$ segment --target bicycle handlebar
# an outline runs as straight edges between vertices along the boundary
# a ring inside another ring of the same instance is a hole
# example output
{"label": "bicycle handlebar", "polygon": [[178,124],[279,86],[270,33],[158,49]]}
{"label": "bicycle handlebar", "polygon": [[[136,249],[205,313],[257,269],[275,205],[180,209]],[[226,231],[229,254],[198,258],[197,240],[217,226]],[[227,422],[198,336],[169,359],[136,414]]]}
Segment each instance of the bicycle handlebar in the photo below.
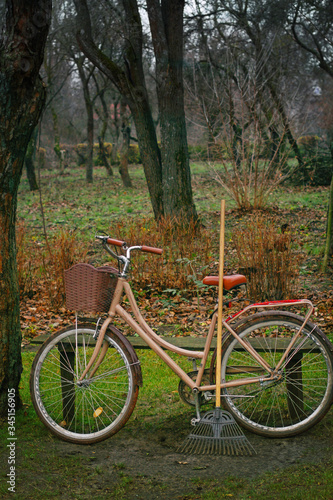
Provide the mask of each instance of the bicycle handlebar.
{"label": "bicycle handlebar", "polygon": [[[127,245],[126,242],[108,237],[100,237],[96,236],[97,238],[101,238],[102,239],[108,244],[113,245],[127,249]],[[142,246],[138,246],[135,248],[139,249],[144,252],[152,253],[160,255],[163,253],[163,250],[159,248],[152,247],[144,245],[140,245]]]}
{"label": "bicycle handlebar", "polygon": [[108,237],[106,240],[106,243],[117,246],[122,247],[127,247],[126,242],[114,239]]}

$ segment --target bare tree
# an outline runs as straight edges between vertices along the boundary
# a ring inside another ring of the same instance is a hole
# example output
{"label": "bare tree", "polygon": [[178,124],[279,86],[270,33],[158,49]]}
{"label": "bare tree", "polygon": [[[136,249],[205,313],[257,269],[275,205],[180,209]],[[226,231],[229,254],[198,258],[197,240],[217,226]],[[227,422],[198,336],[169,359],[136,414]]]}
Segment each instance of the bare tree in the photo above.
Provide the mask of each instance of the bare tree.
{"label": "bare tree", "polygon": [[[59,1],[54,3],[53,10],[52,21],[45,49],[44,60],[43,67],[48,90],[46,103],[44,113],[45,119],[44,124],[51,123],[54,140],[53,150],[58,161],[59,171],[61,175],[63,172],[63,152],[61,142],[61,133],[62,129],[61,124],[61,115],[59,102],[63,99],[62,91],[71,76],[74,66],[73,62],[68,60],[65,48],[67,44],[63,44],[64,34],[68,28],[63,10],[63,2]],[[47,112],[50,112],[50,117]]]}
{"label": "bare tree", "polygon": [[93,158],[94,136],[94,102],[97,97],[96,93],[92,95],[90,84],[94,72],[96,68],[87,61],[84,55],[72,55],[76,64],[81,81],[87,117],[87,144],[86,167],[86,179],[87,183],[93,183]]}
{"label": "bare tree", "polygon": [[191,183],[187,147],[183,97],[182,67],[183,61],[183,18],[184,0],[178,0],[155,2],[151,1],[147,3],[155,54],[158,100],[161,123],[162,155],[159,148],[148,96],[143,65],[143,31],[137,0],[122,0],[118,5],[118,9],[110,2],[110,16],[119,17],[119,54],[112,59],[97,45],[87,1],[74,0],[77,9],[79,28],[78,38],[81,48],[90,60],[106,74],[118,89],[130,108],[135,125],[143,164],[155,218],[158,219],[164,215],[171,215],[184,220],[196,219],[197,216],[192,197]]}
{"label": "bare tree", "polygon": [[[291,26],[292,33],[297,44],[310,54],[324,72],[333,78],[333,28],[332,24],[333,12],[333,3],[329,0],[308,0],[304,1],[298,0],[293,15]],[[326,271],[329,259],[333,254],[333,176],[332,176],[328,208],[326,238],[326,242],[322,268]],[[329,146],[331,153],[333,163],[333,147],[331,142]]]}
{"label": "bare tree", "polygon": [[[275,4],[275,2],[256,0],[247,1],[243,0],[231,0],[224,3],[220,9],[216,8],[218,2],[215,2],[214,19],[214,24],[218,30],[221,37],[230,31],[227,26],[231,25],[239,38],[243,37],[242,47],[251,46],[251,60],[256,60],[253,69],[256,73],[256,78],[263,88],[270,93],[271,106],[278,113],[283,124],[284,134],[290,145],[298,162],[300,168],[303,168],[302,156],[291,128],[290,123],[280,91],[279,84],[281,77],[277,77],[276,67],[280,65],[281,53],[284,57],[288,54],[284,47],[288,46],[285,31],[285,27],[290,6],[285,0],[281,0]],[[227,21],[223,21],[223,14],[227,14]]]}
{"label": "bare tree", "polygon": [[[243,210],[263,208],[266,204],[270,194],[291,172],[286,166],[289,152],[282,122],[278,113],[269,112],[270,95],[266,92],[255,72],[251,72],[246,65],[243,69],[241,59],[230,55],[227,50],[220,58],[220,66],[214,65],[210,62],[205,62],[203,69],[199,63],[192,73],[192,81],[187,85],[190,97],[192,116],[196,114],[200,124],[206,127],[208,150],[213,177],[229,194],[235,201],[238,207]],[[218,162],[219,168],[214,166]]]}
{"label": "bare tree", "polygon": [[38,72],[42,64],[45,44],[51,18],[51,0],[5,0],[6,13],[0,43],[0,133],[1,137],[0,148],[0,226],[2,236],[0,240],[0,414],[4,414],[8,411],[7,400],[8,389],[15,390],[17,408],[20,404],[18,387],[22,370],[18,280],[16,264],[16,251],[15,228],[18,186],[20,181],[27,147],[39,118],[45,101],[45,88]]}
{"label": "bare tree", "polygon": [[143,68],[142,55],[143,34],[138,7],[135,0],[127,0],[123,2],[125,29],[124,38],[118,42],[123,46],[120,56],[111,59],[97,46],[93,37],[93,28],[87,3],[85,0],[74,0],[78,16],[79,29],[78,38],[80,47],[90,60],[109,78],[126,100],[131,110],[136,127],[140,150],[155,218],[159,218],[164,215],[162,192],[162,172],[160,154],[153,120],[149,104]]}
{"label": "bare tree", "polygon": [[162,171],[163,192],[164,214],[174,216],[183,216],[189,220],[197,218],[196,211],[193,203],[185,118],[184,103],[183,62],[184,57],[183,50],[184,41],[183,24],[184,0],[147,0],[148,13],[155,56],[156,79],[161,137]]}

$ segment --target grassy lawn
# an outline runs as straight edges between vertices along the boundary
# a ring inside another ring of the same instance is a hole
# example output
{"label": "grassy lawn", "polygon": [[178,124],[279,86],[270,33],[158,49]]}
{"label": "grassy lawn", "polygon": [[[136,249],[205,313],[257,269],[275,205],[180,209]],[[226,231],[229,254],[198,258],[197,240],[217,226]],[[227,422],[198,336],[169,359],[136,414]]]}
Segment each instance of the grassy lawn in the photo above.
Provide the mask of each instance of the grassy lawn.
{"label": "grassy lawn", "polygon": [[[104,167],[94,167],[94,184],[88,185],[85,181],[85,173],[83,168],[73,168],[62,176],[53,172],[43,171],[41,179],[42,195],[46,224],[49,229],[54,230],[60,227],[75,227],[85,232],[108,228],[122,219],[152,217],[152,211],[142,166],[136,165],[129,168],[133,183],[133,188],[124,188],[116,171],[113,177],[107,177]],[[203,164],[195,164],[191,166],[194,198],[198,213],[203,220],[211,220],[211,214],[220,210],[220,202],[222,198],[226,199],[226,210],[229,211],[236,208],[235,203],[225,191],[212,179],[209,167]],[[322,216],[326,215],[328,200],[328,188],[324,187],[308,189],[303,188],[279,187],[270,198],[268,208],[272,210],[278,210],[277,217],[283,217],[285,211],[292,212],[304,209],[308,211],[315,210],[322,211]],[[19,198],[18,217],[24,219],[27,225],[35,230],[38,235],[42,229],[42,221],[39,192],[29,192],[27,178],[23,178],[20,185]],[[226,219],[226,226],[230,225]]]}
{"label": "grassy lawn", "polygon": [[[187,500],[212,500],[218,498],[253,499],[319,499],[326,500],[333,497],[333,460],[313,463],[310,456],[308,463],[299,464],[286,468],[282,466],[274,472],[258,473],[258,477],[251,479],[230,475],[222,480],[218,477],[212,479],[210,468],[214,459],[202,457],[199,465],[193,466],[188,479],[179,478],[179,483],[183,482],[183,492],[173,496],[168,496],[168,485],[161,481],[156,485],[142,469],[142,476],[137,476],[124,460],[107,459],[106,452],[112,444],[112,438],[98,445],[83,446],[69,445],[55,438],[48,432],[37,418],[31,404],[28,385],[30,367],[34,356],[33,352],[25,352],[23,356],[24,368],[21,384],[21,393],[25,409],[17,413],[16,426],[17,448],[17,465],[16,494],[8,493],[5,481],[0,482],[0,498],[28,499],[63,498],[90,498],[92,494],[99,499],[112,498],[126,500],[130,498],[171,498]],[[138,402],[132,417],[120,434],[123,442],[136,436],[145,436],[153,442],[159,434],[168,436],[172,428],[179,434],[179,428],[188,429],[189,409],[182,404],[177,392],[177,378],[149,351],[139,351],[143,373],[144,385],[140,390]],[[318,424],[312,434],[312,439],[325,433],[327,445],[333,442],[333,416],[332,410],[323,423]],[[0,431],[0,440],[5,444],[7,436],[5,425]],[[0,455],[3,464],[6,460],[7,452],[2,448]],[[108,462],[108,471],[105,467],[104,461]],[[251,468],[251,457],[247,460]],[[205,478],[204,469],[208,470]],[[159,461],[166,459],[160,456]],[[233,461],[234,456],[227,459]],[[99,455],[106,458],[99,459]]]}

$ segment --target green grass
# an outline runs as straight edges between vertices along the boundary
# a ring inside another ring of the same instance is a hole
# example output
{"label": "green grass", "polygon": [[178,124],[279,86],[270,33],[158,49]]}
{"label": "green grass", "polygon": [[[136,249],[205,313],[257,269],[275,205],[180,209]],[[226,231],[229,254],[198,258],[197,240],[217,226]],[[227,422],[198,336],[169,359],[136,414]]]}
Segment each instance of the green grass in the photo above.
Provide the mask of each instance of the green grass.
{"label": "green grass", "polygon": [[[112,178],[107,177],[104,169],[100,167],[94,167],[94,184],[86,184],[84,170],[77,167],[72,169],[68,174],[61,176],[44,171],[41,180],[42,202],[44,211],[46,228],[52,231],[62,228],[75,228],[86,233],[93,233],[98,230],[105,229],[116,223],[120,216],[152,216],[151,205],[147,193],[146,184],[141,166],[133,167],[136,188],[126,189],[122,186],[120,177]],[[29,192],[27,180],[23,178],[20,186],[18,200],[18,217],[24,220],[26,225],[33,229],[36,235],[41,235],[43,228],[43,223],[39,192]]]}
{"label": "green grass", "polygon": [[306,189],[301,187],[293,188],[280,187],[273,192],[270,201],[270,206],[277,206],[283,210],[294,210],[305,209],[309,210],[313,209],[326,211],[328,206],[329,188],[327,187],[322,187],[315,189]]}
{"label": "green grass", "polygon": [[[51,234],[60,228],[75,229],[81,232],[84,238],[89,238],[97,232],[103,230],[107,231],[124,219],[153,217],[152,210],[142,165],[130,166],[130,172],[133,182],[133,188],[124,188],[116,168],[114,177],[108,177],[103,167],[94,167],[94,184],[86,184],[84,168],[76,167],[67,170],[63,177],[44,169],[41,174],[41,195],[46,227]],[[220,211],[220,202],[223,197],[226,201],[226,230],[229,238],[236,223],[227,212],[236,208],[236,204],[230,197],[211,177],[211,168],[203,163],[193,162],[191,166],[194,201],[199,215],[205,225],[211,225],[212,215]],[[295,211],[296,215],[300,209],[319,211],[325,220],[328,201],[328,188],[310,189],[282,186],[270,195],[268,207],[274,210],[278,207],[282,214],[275,213],[276,218],[283,217],[285,211]],[[27,179],[24,175],[19,187],[18,206],[18,216],[33,233],[37,239],[43,236],[43,223],[39,192],[29,192]],[[325,223],[322,230],[325,231]]]}
{"label": "green grass", "polygon": [[[87,453],[75,452],[73,456],[68,448],[60,446],[58,440],[52,437],[38,419],[32,407],[29,392],[29,373],[34,353],[23,353],[24,368],[20,389],[25,408],[17,413],[16,427],[18,464],[16,494],[11,494],[8,498],[16,499],[27,498],[41,499],[48,498],[89,498],[89,494],[101,499],[112,498],[119,500],[126,500],[135,492],[146,495],[159,493],[162,499],[167,486],[161,477],[158,483],[147,476],[133,476],[131,471],[124,462],[116,461],[111,467],[114,473],[112,486],[108,484],[106,467],[98,462],[98,450],[96,446],[90,447]],[[188,494],[178,498],[210,500],[227,498],[264,500],[269,499],[311,500],[315,498],[326,500],[333,496],[333,460],[324,463],[301,465],[262,474],[256,479],[243,479],[231,477],[222,481],[214,479],[194,478],[187,484]],[[180,401],[177,391],[178,378],[150,351],[139,351],[139,356],[142,366],[144,385],[140,390],[139,399],[132,418],[125,427],[128,433],[150,432],[154,434],[161,431],[168,433],[176,423],[187,426],[190,412]],[[318,432],[332,437],[332,414],[319,427]],[[6,426],[0,430],[0,442],[6,442]],[[6,485],[0,481],[0,495],[6,499]],[[183,363],[190,369],[189,362],[184,358]],[[193,466],[193,471],[201,468]]]}
{"label": "green grass", "polygon": [[325,464],[317,465],[303,465],[290,468],[274,473],[269,473],[265,474],[259,479],[250,481],[248,480],[231,478],[221,484],[219,482],[195,480],[195,484],[205,492],[199,497],[203,500],[213,500],[227,498],[231,498],[239,500],[246,500],[250,499],[261,500],[327,500],[333,497],[333,459]]}

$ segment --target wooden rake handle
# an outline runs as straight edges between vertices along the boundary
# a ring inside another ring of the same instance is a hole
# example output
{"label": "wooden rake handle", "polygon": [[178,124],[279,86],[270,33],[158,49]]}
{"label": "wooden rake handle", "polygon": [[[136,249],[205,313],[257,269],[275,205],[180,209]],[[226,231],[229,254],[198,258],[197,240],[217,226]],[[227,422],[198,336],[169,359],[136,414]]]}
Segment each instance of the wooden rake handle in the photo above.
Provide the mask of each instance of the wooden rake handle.
{"label": "wooden rake handle", "polygon": [[224,245],[225,223],[225,200],[221,200],[221,205],[220,237],[219,262],[219,277],[218,300],[218,308],[217,331],[217,345],[216,368],[216,408],[220,408],[221,404],[221,370],[222,348],[222,325],[223,303],[223,284],[224,262]]}

